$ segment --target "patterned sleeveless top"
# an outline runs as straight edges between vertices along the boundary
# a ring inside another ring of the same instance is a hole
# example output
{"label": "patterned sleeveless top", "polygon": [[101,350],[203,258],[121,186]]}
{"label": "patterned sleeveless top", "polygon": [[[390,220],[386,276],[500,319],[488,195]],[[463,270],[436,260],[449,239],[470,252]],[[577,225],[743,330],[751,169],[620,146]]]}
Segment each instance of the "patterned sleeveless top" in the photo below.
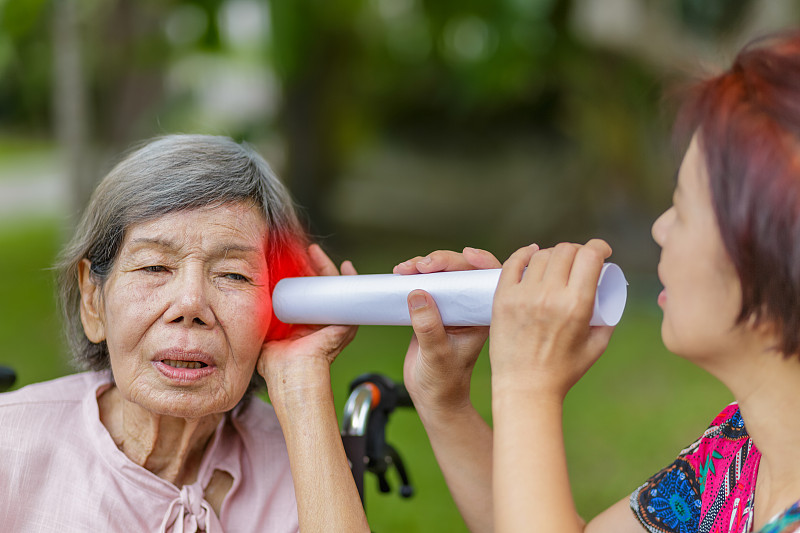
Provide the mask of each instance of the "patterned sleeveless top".
{"label": "patterned sleeveless top", "polygon": [[[701,438],[682,451],[674,462],[650,478],[631,495],[630,504],[634,514],[649,533],[747,533],[752,532],[754,491],[761,455],[747,432],[737,404],[726,407],[714,420]],[[773,519],[758,533],[800,533],[800,501]]]}

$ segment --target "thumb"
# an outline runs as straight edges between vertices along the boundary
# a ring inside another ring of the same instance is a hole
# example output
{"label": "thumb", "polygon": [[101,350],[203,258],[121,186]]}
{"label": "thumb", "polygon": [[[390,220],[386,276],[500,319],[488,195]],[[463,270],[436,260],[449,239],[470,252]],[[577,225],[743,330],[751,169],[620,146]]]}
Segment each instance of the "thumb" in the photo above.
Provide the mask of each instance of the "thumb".
{"label": "thumb", "polygon": [[432,354],[446,350],[448,339],[442,320],[435,302],[431,295],[422,290],[415,290],[408,294],[407,300],[412,327],[417,338],[421,352]]}

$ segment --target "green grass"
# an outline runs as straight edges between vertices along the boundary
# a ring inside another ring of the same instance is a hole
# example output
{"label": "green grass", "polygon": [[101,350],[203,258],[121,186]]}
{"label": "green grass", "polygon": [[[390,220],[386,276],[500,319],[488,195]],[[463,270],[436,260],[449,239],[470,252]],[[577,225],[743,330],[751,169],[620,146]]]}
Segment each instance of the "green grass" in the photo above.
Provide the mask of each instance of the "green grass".
{"label": "green grass", "polygon": [[69,372],[56,304],[53,274],[50,269],[60,243],[60,229],[54,220],[37,220],[15,222],[0,227],[0,343],[0,365],[13,366],[18,376],[18,386],[54,378]]}
{"label": "green grass", "polygon": [[[628,308],[606,353],[569,395],[565,409],[565,437],[576,501],[582,516],[589,518],[632,491],[644,479],[672,460],[679,450],[697,437],[730,397],[725,389],[702,371],[665,351],[660,341],[660,313],[647,289],[633,284]],[[54,220],[35,220],[0,229],[0,364],[13,366],[19,374],[17,387],[69,373],[55,302],[52,276],[49,270],[59,244],[61,230]],[[411,500],[401,500],[397,493],[397,477],[389,476],[395,492],[389,495],[378,494],[375,479],[367,478],[367,509],[372,529],[379,532],[462,532],[467,531],[449,495],[420,422],[413,411],[399,410],[392,416],[386,437],[402,454],[417,492]],[[364,372],[379,372],[401,381],[403,357],[411,331],[408,327],[362,327],[356,339],[334,365],[332,374],[337,410],[341,414],[350,381]],[[483,353],[473,377],[473,401],[480,412],[490,420],[490,385],[488,359]],[[369,247],[370,253],[355,254],[356,264],[369,266],[364,272],[388,270],[394,262],[405,258],[405,253],[388,252]]]}

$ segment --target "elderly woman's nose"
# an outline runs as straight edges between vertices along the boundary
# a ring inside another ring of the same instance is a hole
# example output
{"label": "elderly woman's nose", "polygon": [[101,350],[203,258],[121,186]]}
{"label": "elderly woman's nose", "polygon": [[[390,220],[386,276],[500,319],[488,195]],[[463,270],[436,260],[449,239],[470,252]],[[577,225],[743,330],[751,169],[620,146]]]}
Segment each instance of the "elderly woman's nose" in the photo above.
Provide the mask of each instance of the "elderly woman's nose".
{"label": "elderly woman's nose", "polygon": [[186,271],[175,277],[173,284],[172,299],[166,318],[170,322],[183,324],[187,326],[195,325],[206,326],[212,326],[216,320],[209,301],[209,285],[202,272]]}

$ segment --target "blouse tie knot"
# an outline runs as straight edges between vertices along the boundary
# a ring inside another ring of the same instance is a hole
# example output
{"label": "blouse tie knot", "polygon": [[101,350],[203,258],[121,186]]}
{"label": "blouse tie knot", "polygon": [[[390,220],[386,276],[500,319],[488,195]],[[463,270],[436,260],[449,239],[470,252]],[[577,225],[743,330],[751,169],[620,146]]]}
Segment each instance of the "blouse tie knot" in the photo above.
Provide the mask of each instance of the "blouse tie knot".
{"label": "blouse tie knot", "polygon": [[199,532],[212,533],[211,524],[214,520],[209,517],[215,513],[204,498],[198,486],[192,485],[185,485],[181,488],[179,496],[172,501],[162,522],[160,533],[194,533]]}

